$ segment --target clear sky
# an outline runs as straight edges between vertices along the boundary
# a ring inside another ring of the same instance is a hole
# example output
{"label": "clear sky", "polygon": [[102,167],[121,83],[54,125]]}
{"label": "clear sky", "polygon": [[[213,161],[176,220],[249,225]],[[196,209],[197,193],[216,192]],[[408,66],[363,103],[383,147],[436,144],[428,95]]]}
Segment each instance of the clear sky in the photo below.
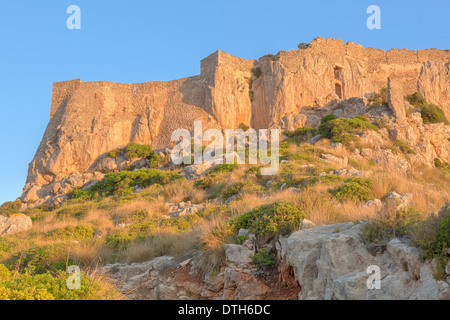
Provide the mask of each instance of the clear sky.
{"label": "clear sky", "polygon": [[[18,198],[25,183],[28,167],[37,149],[48,122],[53,82],[80,78],[84,81],[104,80],[129,83],[176,79],[199,74],[200,60],[218,49],[243,58],[256,59],[266,54],[296,48],[299,42],[309,42],[317,36],[339,38],[361,44],[365,47],[418,49],[435,48],[450,49],[450,0],[394,0],[289,1],[211,0],[172,1],[134,0],[32,0],[1,0],[0,7],[0,203]],[[81,7],[81,30],[70,30],[66,27],[67,9],[72,3]],[[367,7],[374,4],[381,8],[381,30],[370,30],[366,27]]]}

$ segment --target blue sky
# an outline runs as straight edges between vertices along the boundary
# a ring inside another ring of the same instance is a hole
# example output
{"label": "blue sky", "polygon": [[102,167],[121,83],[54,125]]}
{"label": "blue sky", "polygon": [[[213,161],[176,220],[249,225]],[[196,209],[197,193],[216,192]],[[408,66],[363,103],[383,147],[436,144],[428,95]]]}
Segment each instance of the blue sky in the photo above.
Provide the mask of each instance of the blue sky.
{"label": "blue sky", "polygon": [[[408,0],[383,1],[379,0],[303,1],[195,0],[190,1],[114,0],[45,0],[39,1],[1,0],[0,11],[0,202],[15,200],[20,195],[25,182],[29,163],[32,159],[48,123],[53,82],[80,78],[84,81],[103,80],[128,83],[175,79],[199,74],[200,60],[218,49],[243,58],[254,59],[269,53],[293,49],[301,42],[309,42],[317,36],[339,38],[361,44],[365,47],[418,49],[435,48],[450,49],[450,1],[438,0],[420,1]],[[381,30],[370,30],[366,28],[367,7],[373,3],[381,7]],[[81,8],[81,30],[70,30],[66,27],[67,7],[74,4]]]}

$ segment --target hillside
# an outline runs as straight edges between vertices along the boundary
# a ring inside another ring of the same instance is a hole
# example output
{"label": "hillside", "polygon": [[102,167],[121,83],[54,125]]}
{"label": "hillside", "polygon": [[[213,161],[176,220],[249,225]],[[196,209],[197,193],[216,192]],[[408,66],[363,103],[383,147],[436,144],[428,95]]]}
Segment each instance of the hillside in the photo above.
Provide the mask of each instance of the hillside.
{"label": "hillside", "polygon": [[[393,49],[387,52],[333,39],[316,38],[307,48],[265,56],[257,60],[245,60],[218,51],[202,61],[200,75],[179,80],[138,84],[86,83],[76,80],[54,84],[50,121],[42,141],[32,162],[22,197],[0,207],[0,299],[40,298],[77,299],[450,299],[449,272],[450,204],[450,52],[434,49],[419,51]],[[275,175],[261,175],[262,164],[199,164],[177,165],[171,162],[171,133],[180,127],[192,131],[197,120],[203,120],[203,129],[280,129],[279,160],[280,168]],[[70,290],[65,287],[65,269],[71,265],[79,265],[83,272],[82,290]],[[375,264],[382,272],[381,289],[368,290],[366,269]]]}

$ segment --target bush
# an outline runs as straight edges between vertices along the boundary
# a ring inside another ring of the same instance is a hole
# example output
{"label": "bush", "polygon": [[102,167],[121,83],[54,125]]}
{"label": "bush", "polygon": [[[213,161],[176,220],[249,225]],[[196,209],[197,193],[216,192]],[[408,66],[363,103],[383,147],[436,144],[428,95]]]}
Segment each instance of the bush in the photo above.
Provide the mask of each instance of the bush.
{"label": "bush", "polygon": [[72,197],[84,199],[87,198],[92,198],[95,196],[109,196],[113,195],[120,196],[124,196],[132,193],[132,187],[137,186],[143,188],[156,184],[164,185],[181,177],[178,173],[166,172],[155,169],[140,169],[135,171],[124,171],[107,174],[103,180],[91,187],[86,191],[78,191],[72,194]]}
{"label": "bush", "polygon": [[107,153],[107,156],[111,158],[117,158],[117,157],[122,150],[118,149],[115,149]]}
{"label": "bush", "polygon": [[141,222],[130,226],[129,232],[130,236],[135,238],[140,239],[144,238],[150,234],[150,232],[156,228],[156,225],[154,221],[144,221],[146,222]]}
{"label": "bush", "polygon": [[356,202],[361,201],[367,201],[371,199],[372,189],[372,180],[364,178],[353,177],[345,180],[343,185],[340,186],[335,189],[330,190],[330,193],[334,195],[337,199],[342,200],[351,200]]}
{"label": "bush", "polygon": [[291,202],[282,201],[260,206],[234,219],[230,222],[236,231],[241,228],[248,229],[258,237],[275,237],[279,235],[286,235],[299,228],[302,220],[305,218],[305,214],[302,212]]}
{"label": "bush", "polygon": [[125,149],[125,153],[128,159],[131,160],[138,158],[145,158],[150,157],[153,153],[152,147],[149,145],[143,145],[135,143],[131,143],[127,145]]}
{"label": "bush", "polygon": [[435,166],[436,168],[440,168],[446,170],[450,172],[450,164],[447,162],[442,162],[439,158],[435,158],[434,161]]}
{"label": "bush", "polygon": [[31,274],[27,272],[22,274],[15,274],[7,269],[4,265],[0,265],[0,300],[86,300],[117,299],[121,295],[111,286],[98,279],[91,278],[83,273],[81,275],[81,289],[73,290],[68,289],[67,284],[68,276],[63,272],[57,272],[54,276],[48,273],[36,275]]}
{"label": "bush", "polygon": [[360,137],[354,134],[344,134],[342,135],[337,137],[332,140],[332,142],[336,143],[340,143],[344,146],[351,151],[355,151],[355,148],[362,149],[362,143]]}
{"label": "bush", "polygon": [[328,124],[329,122],[334,120],[338,118],[332,114],[330,114],[325,116],[321,119],[321,123],[319,127],[318,132],[322,137],[329,137],[331,134],[331,130],[328,126]]}
{"label": "bush", "polygon": [[20,211],[22,204],[20,200],[18,199],[13,202],[7,202],[3,203],[0,207],[0,215],[9,216],[17,213]]}
{"label": "bush", "polygon": [[266,271],[272,269],[276,266],[278,262],[277,257],[273,254],[270,253],[263,249],[258,251],[253,257],[253,262],[258,269],[258,270],[262,271]]}
{"label": "bush", "polygon": [[321,124],[319,128],[319,132],[323,137],[330,138],[335,138],[348,133],[355,134],[363,132],[365,130],[374,130],[378,132],[379,128],[373,124],[369,122],[367,118],[363,116],[355,116],[357,117],[347,119],[343,118],[333,119],[331,117],[327,119]]}
{"label": "bush", "polygon": [[407,144],[399,140],[398,140],[394,142],[394,143],[400,150],[403,154],[416,154],[416,152],[410,148]]}
{"label": "bush", "polygon": [[213,174],[223,173],[227,173],[232,172],[235,168],[236,170],[237,165],[235,164],[221,164],[215,167],[210,171],[209,172],[210,174],[215,173]]}
{"label": "bush", "polygon": [[129,220],[133,221],[134,222],[142,222],[148,218],[148,214],[147,210],[137,210],[128,214]]}
{"label": "bush", "polygon": [[254,68],[251,70],[253,75],[256,77],[254,78],[259,78],[262,74],[262,70],[258,67],[259,68]]}
{"label": "bush", "polygon": [[106,239],[106,245],[111,248],[116,249],[118,249],[124,247],[130,243],[132,239],[131,237],[128,233],[124,232],[119,232],[121,233],[116,233],[108,235]]}
{"label": "bush", "polygon": [[303,42],[299,44],[298,47],[300,49],[306,49],[310,46],[308,45],[310,44]]}
{"label": "bush", "polygon": [[213,178],[203,178],[205,179],[198,180],[194,182],[194,186],[199,188],[202,189],[206,189],[210,187],[213,183],[214,182]]}
{"label": "bush", "polygon": [[376,94],[372,97],[368,99],[369,102],[373,102],[374,103],[376,107],[381,106],[388,106],[388,89],[386,88],[382,88],[379,93]]}
{"label": "bush", "polygon": [[406,100],[412,105],[418,108],[420,108],[423,121],[425,124],[432,123],[444,123],[448,125],[450,124],[444,113],[442,109],[437,106],[433,104],[428,103],[420,92],[415,92],[415,93],[406,97]]}
{"label": "bush", "polygon": [[50,271],[65,270],[67,266],[74,263],[69,259],[67,254],[68,244],[62,243],[56,243],[37,247],[31,248],[24,252],[20,252],[13,256],[8,262],[13,268],[22,271],[26,269],[29,272],[33,274],[42,274]]}
{"label": "bush", "polygon": [[407,96],[406,95],[406,100],[413,106],[417,108],[419,108],[423,105],[427,104],[426,100],[420,92],[415,92],[414,94]]}
{"label": "bush", "polygon": [[442,109],[437,106],[433,104],[425,104],[421,106],[421,114],[423,121],[425,124],[432,123],[444,123],[448,125],[450,124],[445,115],[445,114]]}
{"label": "bush", "polygon": [[317,133],[317,129],[309,127],[301,127],[303,128],[299,128],[292,132],[290,131],[286,131],[282,133],[288,137],[293,138],[309,139],[316,135]]}
{"label": "bush", "polygon": [[431,216],[430,218],[421,222],[411,229],[409,236],[417,246],[423,250],[423,257],[428,260],[436,259],[438,271],[433,276],[438,280],[445,280],[446,276],[445,267],[450,259],[447,254],[450,244],[450,207],[449,206],[439,212],[439,214]]}
{"label": "bush", "polygon": [[153,153],[152,155],[148,157],[149,163],[149,167],[152,168],[156,168],[162,165],[163,161],[163,158],[157,154]]}
{"label": "bush", "polygon": [[240,123],[238,127],[238,129],[241,129],[245,132],[251,128],[243,123]]}
{"label": "bush", "polygon": [[68,226],[49,232],[47,235],[48,238],[60,240],[83,240],[92,239],[94,235],[94,231],[91,226],[83,225],[79,225],[75,226]]}
{"label": "bush", "polygon": [[392,208],[388,208],[385,212],[381,214],[375,219],[366,224],[362,229],[364,239],[367,241],[372,243],[377,242],[387,242],[396,237],[405,236],[409,233],[411,229],[415,227],[424,220],[423,215],[418,211],[412,208],[405,209],[400,211],[396,210],[392,210]]}
{"label": "bush", "polygon": [[245,182],[238,182],[231,185],[231,186],[227,188],[223,194],[223,198],[226,199],[230,198],[240,193],[246,184]]}

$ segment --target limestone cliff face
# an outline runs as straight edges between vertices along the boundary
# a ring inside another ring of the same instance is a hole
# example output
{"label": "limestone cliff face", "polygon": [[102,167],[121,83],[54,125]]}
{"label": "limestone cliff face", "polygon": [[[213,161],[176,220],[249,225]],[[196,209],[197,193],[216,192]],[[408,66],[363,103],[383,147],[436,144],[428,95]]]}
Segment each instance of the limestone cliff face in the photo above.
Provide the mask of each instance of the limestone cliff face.
{"label": "limestone cliff face", "polygon": [[169,145],[172,131],[181,128],[192,130],[194,121],[203,120],[203,130],[212,127],[234,129],[242,123],[258,129],[294,122],[297,127],[306,125],[308,109],[325,107],[341,99],[356,97],[366,97],[387,86],[387,79],[391,77],[401,84],[405,95],[420,90],[428,101],[441,105],[449,117],[450,95],[450,52],[435,49],[415,51],[393,49],[387,52],[350,43],[346,44],[341,40],[316,38],[307,49],[281,52],[274,56],[265,56],[256,61],[241,59],[219,51],[201,61],[201,75],[167,82],[152,82],[136,84],[124,84],[105,82],[82,82],[78,79],[54,84],[49,124],[34,158],[29,167],[28,177],[22,197],[23,202],[47,198],[58,194],[57,184],[71,176],[81,175],[71,187],[78,187],[94,173],[97,164],[108,151],[135,142],[152,145],[155,150]]}

